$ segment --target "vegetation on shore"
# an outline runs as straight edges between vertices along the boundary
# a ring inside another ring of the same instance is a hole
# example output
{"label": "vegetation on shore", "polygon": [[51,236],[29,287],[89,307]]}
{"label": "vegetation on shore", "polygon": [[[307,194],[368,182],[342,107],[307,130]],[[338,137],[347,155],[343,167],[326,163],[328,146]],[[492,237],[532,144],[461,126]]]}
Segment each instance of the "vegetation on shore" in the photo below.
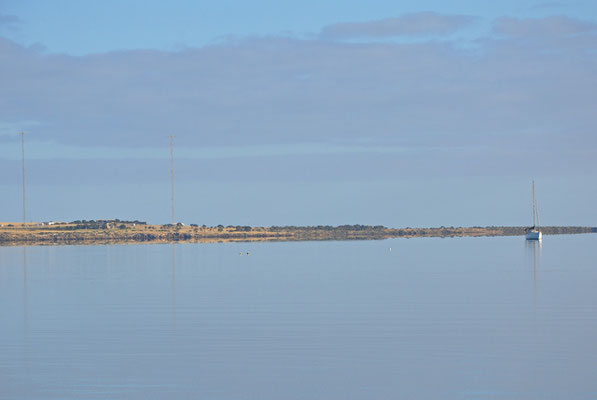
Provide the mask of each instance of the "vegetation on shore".
{"label": "vegetation on shore", "polygon": [[[211,227],[194,224],[187,226],[183,224],[151,225],[141,221],[122,221],[117,220],[103,220],[39,223],[0,223],[0,245],[86,244],[153,242],[202,242],[225,241],[288,241],[311,240],[364,240],[406,237],[506,236],[524,235],[526,227],[468,227],[404,228],[395,229],[382,226],[353,225],[331,226],[273,226],[269,227],[227,226],[220,225]],[[597,228],[589,227],[557,226],[540,227],[543,234],[572,234],[597,232]]]}

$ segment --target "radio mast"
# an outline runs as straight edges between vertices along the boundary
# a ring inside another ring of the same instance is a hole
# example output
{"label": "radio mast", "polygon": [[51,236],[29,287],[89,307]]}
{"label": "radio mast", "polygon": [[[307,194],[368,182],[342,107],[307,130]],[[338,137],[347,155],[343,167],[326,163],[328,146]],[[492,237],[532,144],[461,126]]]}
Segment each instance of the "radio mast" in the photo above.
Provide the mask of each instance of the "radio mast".
{"label": "radio mast", "polygon": [[22,181],[23,203],[23,223],[27,222],[26,221],[26,188],[25,181],[26,183],[25,172],[25,158],[24,137],[24,131],[19,134],[21,135],[22,153]]}
{"label": "radio mast", "polygon": [[174,165],[173,150],[174,136],[170,134],[171,154],[171,193],[172,223],[174,226],[175,222],[175,213],[174,192]]}

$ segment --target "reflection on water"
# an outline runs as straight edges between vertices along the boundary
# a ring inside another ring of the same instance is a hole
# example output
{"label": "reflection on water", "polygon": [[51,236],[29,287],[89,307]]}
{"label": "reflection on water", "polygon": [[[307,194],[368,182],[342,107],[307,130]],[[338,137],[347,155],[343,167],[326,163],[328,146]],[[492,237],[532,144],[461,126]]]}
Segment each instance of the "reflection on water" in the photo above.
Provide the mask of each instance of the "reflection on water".
{"label": "reflection on water", "polygon": [[176,243],[171,244],[172,249],[171,268],[172,268],[171,275],[171,307],[172,329],[174,335],[176,331]]}
{"label": "reflection on water", "polygon": [[27,247],[24,246],[23,249],[23,316],[24,332],[25,338],[28,334],[28,318],[29,320],[28,313],[28,287],[27,280],[28,282],[27,271]]}
{"label": "reflection on water", "polygon": [[597,293],[594,289],[597,276],[592,251],[597,235],[553,236],[542,249],[540,242],[526,242],[523,256],[520,238],[471,238],[333,242],[252,243],[249,258],[243,243],[205,244],[32,247],[0,249],[0,399],[137,399],[160,398],[187,399],[411,399],[498,399],[593,398],[597,390],[594,367],[597,363]]}
{"label": "reflection on water", "polygon": [[533,278],[535,282],[537,279],[537,274],[540,267],[541,262],[541,258],[542,240],[525,240],[525,251],[528,262],[532,266],[533,274]]}
{"label": "reflection on water", "polygon": [[535,311],[537,309],[539,292],[538,284],[538,276],[541,264],[541,260],[542,240],[525,240],[525,253],[528,267],[532,268],[533,280],[533,307]]}

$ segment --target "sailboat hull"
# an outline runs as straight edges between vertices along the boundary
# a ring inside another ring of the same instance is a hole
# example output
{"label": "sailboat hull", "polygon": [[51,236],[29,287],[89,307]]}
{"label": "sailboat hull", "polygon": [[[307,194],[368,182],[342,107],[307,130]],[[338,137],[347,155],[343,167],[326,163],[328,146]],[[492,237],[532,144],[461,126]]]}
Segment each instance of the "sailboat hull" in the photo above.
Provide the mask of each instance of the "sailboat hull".
{"label": "sailboat hull", "polygon": [[526,233],[526,240],[541,240],[542,238],[542,233],[539,231],[533,230]]}

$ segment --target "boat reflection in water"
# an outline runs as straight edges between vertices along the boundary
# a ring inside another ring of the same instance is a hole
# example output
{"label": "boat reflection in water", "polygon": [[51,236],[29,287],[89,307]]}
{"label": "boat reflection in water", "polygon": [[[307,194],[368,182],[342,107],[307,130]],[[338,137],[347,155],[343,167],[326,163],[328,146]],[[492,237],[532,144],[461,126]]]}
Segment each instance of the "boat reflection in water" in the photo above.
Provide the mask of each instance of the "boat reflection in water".
{"label": "boat reflection in water", "polygon": [[525,242],[525,252],[527,260],[527,264],[530,266],[531,264],[533,268],[533,279],[537,281],[537,275],[541,265],[541,260],[542,240],[529,240]]}

